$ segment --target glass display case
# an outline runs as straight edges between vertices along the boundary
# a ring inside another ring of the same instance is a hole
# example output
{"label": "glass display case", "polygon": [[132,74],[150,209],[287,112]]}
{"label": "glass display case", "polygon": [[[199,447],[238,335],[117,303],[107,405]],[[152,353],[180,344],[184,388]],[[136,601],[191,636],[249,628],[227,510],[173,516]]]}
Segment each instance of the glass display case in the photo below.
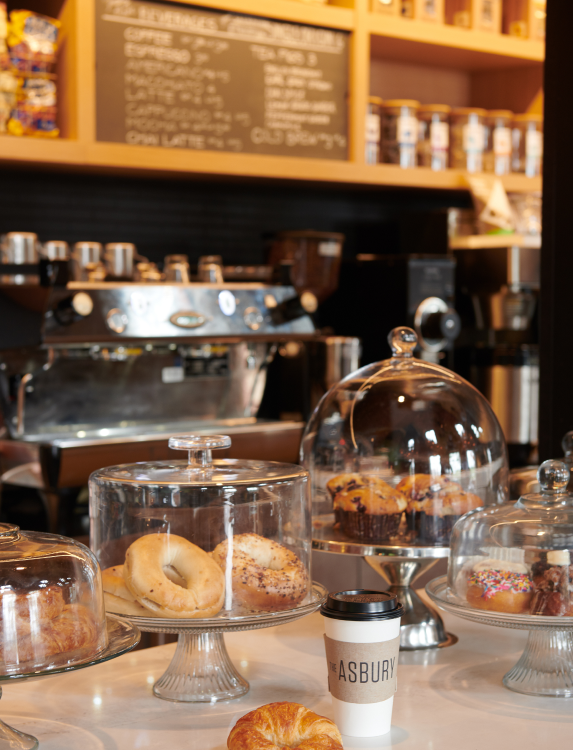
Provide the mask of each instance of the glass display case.
{"label": "glass display case", "polygon": [[361,368],[331,388],[319,404],[307,426],[302,442],[302,463],[311,475],[314,518],[334,513],[342,531],[349,537],[358,541],[437,545],[447,545],[453,524],[465,513],[478,507],[503,502],[507,497],[508,466],[505,442],[500,426],[487,401],[473,386],[452,371],[412,356],[417,340],[415,331],[400,327],[389,335],[393,358]]}
{"label": "glass display case", "polygon": [[271,462],[228,459],[212,460],[212,449],[230,447],[230,437],[186,435],[169,439],[170,449],[188,451],[188,460],[161,461],[117,466],[99,470],[90,477],[91,545],[101,565],[107,611],[124,616],[146,631],[180,633],[179,646],[169,671],[155,684],[154,694],[171,700],[208,701],[237,697],[248,691],[248,685],[230,663],[222,638],[222,631],[267,626],[308,613],[320,605],[322,595],[310,579],[311,531],[311,510],[308,473],[300,466]]}
{"label": "glass display case", "polygon": [[[74,540],[57,535],[23,531],[13,524],[0,523],[0,686],[10,682],[41,678],[87,667],[113,658],[135,647],[139,640],[139,631],[133,625],[111,618],[106,618],[100,569],[94,556],[88,548]],[[15,750],[35,750],[39,744],[37,739],[0,721],[0,747]]]}
{"label": "glass display case", "polygon": [[92,553],[84,546],[71,539],[49,534],[20,531],[16,526],[0,524],[0,676],[41,671],[73,664],[94,656],[107,647],[107,636],[100,570]]}
{"label": "glass display case", "polygon": [[541,492],[524,495],[517,502],[477,510],[465,515],[453,529],[447,579],[438,577],[428,585],[428,593],[439,606],[462,617],[487,624],[529,630],[530,634],[526,649],[518,663],[504,676],[504,684],[510,689],[527,694],[566,697],[573,696],[573,567],[571,559],[573,552],[573,496],[567,490],[570,474],[568,466],[561,461],[545,461],[537,471]]}
{"label": "glass display case", "polygon": [[438,613],[423,602],[412,587],[419,577],[448,554],[449,539],[454,524],[464,514],[479,507],[495,505],[507,499],[508,462],[505,441],[499,423],[485,398],[460,376],[441,366],[413,357],[418,335],[410,328],[396,328],[389,334],[392,358],[359,369],[331,388],[320,402],[304,431],[301,453],[302,463],[311,475],[313,510],[313,548],[332,553],[361,555],[386,581],[406,608],[401,630],[401,649],[438,648],[455,642],[455,637],[446,632]]}

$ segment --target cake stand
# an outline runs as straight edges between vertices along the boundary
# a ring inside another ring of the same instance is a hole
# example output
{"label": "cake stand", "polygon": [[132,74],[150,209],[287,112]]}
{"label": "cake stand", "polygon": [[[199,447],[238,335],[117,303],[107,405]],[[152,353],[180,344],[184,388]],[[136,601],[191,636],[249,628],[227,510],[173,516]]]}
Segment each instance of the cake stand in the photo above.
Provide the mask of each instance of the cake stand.
{"label": "cake stand", "polygon": [[[111,615],[107,615],[106,622],[108,638],[108,646],[96,656],[65,666],[31,672],[8,675],[0,675],[0,698],[2,694],[1,683],[42,678],[81,669],[105,662],[126,653],[135,647],[140,639],[140,633],[137,627]],[[18,731],[0,720],[0,750],[35,750],[39,745],[38,740],[32,736]]]}
{"label": "cake stand", "polygon": [[169,666],[153,687],[154,695],[163,699],[178,702],[214,702],[238,698],[249,691],[249,684],[235,668],[227,652],[223,633],[271,627],[291,622],[316,611],[326,599],[328,592],[320,583],[312,582],[310,593],[300,605],[291,609],[271,612],[251,611],[235,616],[223,612],[213,618],[189,619],[173,619],[150,617],[118,615],[136,625],[143,632],[178,634],[177,648]]}
{"label": "cake stand", "polygon": [[523,615],[475,609],[468,606],[450,590],[447,584],[447,576],[433,579],[426,587],[426,591],[436,605],[446,611],[473,622],[482,624],[530,631],[525,649],[518,662],[503,678],[503,684],[512,691],[533,696],[558,697],[573,697],[573,617],[540,616],[527,614]]}
{"label": "cake stand", "polygon": [[341,531],[334,527],[335,520],[333,513],[313,517],[312,549],[333,553],[360,556],[389,584],[389,590],[396,594],[405,611],[401,621],[400,650],[411,650],[447,647],[457,642],[457,637],[446,632],[440,616],[436,610],[426,605],[412,587],[417,579],[432,568],[438,561],[449,556],[449,547],[417,545],[398,541],[394,544],[384,543],[365,543],[352,540]]}

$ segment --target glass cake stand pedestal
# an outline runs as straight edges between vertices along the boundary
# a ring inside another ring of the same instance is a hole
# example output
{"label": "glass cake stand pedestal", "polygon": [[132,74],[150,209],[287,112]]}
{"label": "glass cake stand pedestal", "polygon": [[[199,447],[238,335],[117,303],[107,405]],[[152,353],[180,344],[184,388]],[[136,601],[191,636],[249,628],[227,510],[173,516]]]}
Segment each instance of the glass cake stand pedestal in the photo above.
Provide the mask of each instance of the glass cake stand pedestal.
{"label": "glass cake stand pedestal", "polygon": [[426,587],[426,591],[434,603],[443,610],[476,623],[495,626],[530,631],[525,649],[518,662],[503,678],[503,684],[512,691],[532,696],[557,697],[573,697],[573,616],[541,616],[525,614],[515,614],[476,609],[468,606],[448,588],[446,575],[432,580]]}
{"label": "glass cake stand pedestal", "polygon": [[313,520],[312,547],[316,550],[333,553],[360,556],[389,584],[389,590],[396,594],[405,611],[401,621],[400,650],[415,650],[447,647],[457,642],[456,636],[447,633],[438,612],[424,603],[414,590],[413,586],[419,577],[430,570],[440,560],[449,556],[449,547],[429,546],[411,544],[407,542],[395,544],[381,543],[365,543],[352,540],[341,531],[334,527],[334,514],[315,516]]}
{"label": "glass cake stand pedestal", "polygon": [[[140,639],[140,633],[137,627],[111,615],[107,615],[108,646],[96,656],[65,666],[31,672],[0,676],[0,698],[2,694],[2,684],[18,681],[36,679],[73,671],[99,664],[117,657],[133,649],[138,643]],[[34,737],[19,731],[0,720],[0,750],[36,750],[39,746],[39,741]]]}
{"label": "glass cake stand pedestal", "polygon": [[291,622],[316,611],[326,599],[328,591],[321,584],[313,582],[309,593],[303,602],[295,608],[272,612],[248,612],[242,615],[230,616],[224,612],[211,618],[177,620],[164,618],[117,615],[135,624],[143,632],[179,634],[176,651],[166,671],[154,685],[153,692],[157,697],[174,702],[197,702],[210,703],[238,698],[249,692],[249,684],[236,669],[229,656],[224,641],[224,633],[271,627]]}

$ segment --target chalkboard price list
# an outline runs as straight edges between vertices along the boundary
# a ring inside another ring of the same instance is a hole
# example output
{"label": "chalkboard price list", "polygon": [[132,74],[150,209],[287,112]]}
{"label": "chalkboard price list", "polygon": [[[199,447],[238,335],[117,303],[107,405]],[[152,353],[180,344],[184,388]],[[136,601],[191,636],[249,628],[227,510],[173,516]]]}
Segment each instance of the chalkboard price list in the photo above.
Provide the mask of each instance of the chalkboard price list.
{"label": "chalkboard price list", "polygon": [[96,0],[96,70],[97,140],[145,146],[300,156],[343,160],[347,158],[347,91],[348,33],[180,5],[133,0]]}

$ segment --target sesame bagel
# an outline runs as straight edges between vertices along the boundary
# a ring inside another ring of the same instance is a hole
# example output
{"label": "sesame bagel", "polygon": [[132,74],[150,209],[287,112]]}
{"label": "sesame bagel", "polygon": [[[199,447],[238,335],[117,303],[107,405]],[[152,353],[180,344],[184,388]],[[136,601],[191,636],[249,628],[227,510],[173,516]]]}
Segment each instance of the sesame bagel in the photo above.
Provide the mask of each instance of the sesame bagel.
{"label": "sesame bagel", "polygon": [[283,545],[253,533],[245,533],[232,537],[232,572],[229,580],[227,568],[227,560],[229,552],[229,539],[221,543],[212,552],[213,558],[225,573],[228,587],[232,585],[233,599],[250,608],[268,611],[292,608],[302,601],[308,590],[309,581],[306,569],[296,554]]}
{"label": "sesame bagel", "polygon": [[[141,536],[128,548],[122,574],[127,587],[138,603],[160,617],[189,618],[212,617],[223,607],[225,582],[223,572],[208,553],[182,537],[172,534],[154,534]],[[184,585],[175,584],[166,574],[165,570],[176,573],[183,581]]]}

